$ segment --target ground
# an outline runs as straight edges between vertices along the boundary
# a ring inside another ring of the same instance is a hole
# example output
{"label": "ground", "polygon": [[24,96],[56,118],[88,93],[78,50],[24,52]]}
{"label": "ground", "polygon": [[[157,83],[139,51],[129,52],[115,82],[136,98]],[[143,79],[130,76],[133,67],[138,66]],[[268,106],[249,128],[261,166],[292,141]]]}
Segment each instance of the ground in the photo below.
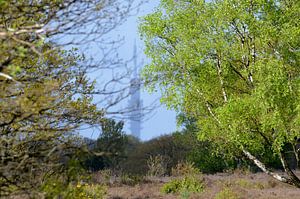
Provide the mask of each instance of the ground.
{"label": "ground", "polygon": [[191,194],[185,197],[180,194],[165,194],[160,191],[163,184],[169,181],[174,177],[149,178],[135,185],[113,184],[109,186],[107,199],[173,199],[177,198],[206,199],[274,199],[300,199],[300,190],[292,186],[281,183],[263,173],[240,173],[237,172],[233,173],[223,173],[211,175],[203,175],[205,187],[204,192],[196,194]]}

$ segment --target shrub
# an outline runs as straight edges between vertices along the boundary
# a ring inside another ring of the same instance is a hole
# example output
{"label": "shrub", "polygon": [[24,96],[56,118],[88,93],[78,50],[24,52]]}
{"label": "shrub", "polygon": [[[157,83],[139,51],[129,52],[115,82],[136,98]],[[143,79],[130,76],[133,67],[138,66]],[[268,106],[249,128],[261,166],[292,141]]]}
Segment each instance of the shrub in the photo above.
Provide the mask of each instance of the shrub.
{"label": "shrub", "polygon": [[151,176],[162,176],[166,174],[167,166],[165,158],[161,155],[156,155],[158,156],[150,156],[148,160],[147,161],[147,165],[149,170],[148,171],[148,175]]}
{"label": "shrub", "polygon": [[224,155],[225,152],[220,150],[216,153],[216,147],[213,143],[209,142],[205,142],[195,141],[196,142],[193,147],[189,152],[186,159],[190,162],[194,162],[196,167],[203,173],[209,173],[211,174],[219,172],[223,172],[224,170],[233,169],[236,167],[236,160],[231,157]]}
{"label": "shrub", "polygon": [[90,196],[90,197],[99,199],[103,198],[107,198],[105,197],[107,193],[107,187],[102,185],[95,184],[91,184],[90,186],[85,187],[85,192],[89,194]]}
{"label": "shrub", "polygon": [[[125,172],[134,174],[149,175],[171,175],[171,168],[176,166],[178,162],[186,161],[187,153],[191,149],[191,144],[185,144],[182,139],[176,138],[175,139],[175,135],[164,135],[145,142],[141,142],[137,144],[135,148],[129,152],[126,160],[122,164],[122,168]],[[160,160],[156,161],[156,165],[151,165],[155,159],[155,157],[160,157],[162,162],[160,169],[158,169],[157,164]]]}
{"label": "shrub", "polygon": [[200,170],[194,166],[194,163],[186,162],[182,162],[184,163],[178,163],[174,168],[173,167],[171,172],[172,176],[179,176],[194,175],[198,175],[200,174]]}
{"label": "shrub", "polygon": [[[194,162],[196,167],[203,173],[210,173],[221,172],[230,168],[234,169],[236,165],[234,160],[230,157],[224,156],[220,150],[218,154],[213,150],[217,147],[212,143],[198,141],[196,133],[184,130],[181,132],[176,132],[171,135],[166,135],[145,142],[141,142],[133,144],[126,154],[127,158],[120,164],[123,171],[134,174],[151,175],[156,175],[159,173],[165,173],[160,175],[169,175],[172,173],[171,169],[175,167],[180,162]],[[160,172],[157,166],[159,161],[163,167]],[[162,158],[161,160],[155,160],[155,156]],[[151,165],[154,160],[157,164]]]}
{"label": "shrub", "polygon": [[161,190],[162,192],[167,194],[172,193],[198,193],[203,191],[204,189],[204,183],[195,177],[191,176],[185,176],[184,178],[180,179],[175,179],[163,185],[162,189]]}
{"label": "shrub", "polygon": [[[62,198],[66,199],[97,198],[101,199],[105,197],[106,191],[106,187],[102,184],[93,184],[91,180],[91,175],[85,172],[80,173],[80,169],[74,166],[69,168],[67,173],[65,174],[49,176],[47,177],[40,188],[40,190],[44,196],[43,198],[55,199]],[[77,175],[75,171],[78,171]]]}
{"label": "shrub", "polygon": [[52,198],[56,199],[60,198],[69,199],[80,199],[84,198],[89,199],[95,198],[100,199],[104,198],[104,197],[106,193],[106,187],[102,185],[89,184],[87,183],[83,184],[79,182],[75,184],[70,183],[66,185],[59,181],[56,182],[52,181],[53,182],[49,182],[42,187],[42,189],[44,193],[44,197],[49,199]]}
{"label": "shrub", "polygon": [[133,186],[138,184],[144,181],[145,180],[143,176],[139,175],[134,175],[124,174],[122,175],[121,176],[121,183],[126,185]]}
{"label": "shrub", "polygon": [[176,193],[180,191],[181,187],[181,181],[177,179],[175,179],[171,181],[163,185],[163,186],[161,190],[162,192],[167,194],[172,193]]}

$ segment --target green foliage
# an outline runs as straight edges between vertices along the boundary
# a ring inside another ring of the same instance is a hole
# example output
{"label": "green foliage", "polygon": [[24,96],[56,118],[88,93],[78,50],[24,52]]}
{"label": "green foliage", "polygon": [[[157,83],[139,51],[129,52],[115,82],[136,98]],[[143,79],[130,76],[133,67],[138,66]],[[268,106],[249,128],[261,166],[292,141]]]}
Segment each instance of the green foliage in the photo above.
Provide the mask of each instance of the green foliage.
{"label": "green foliage", "polygon": [[61,174],[55,173],[50,174],[49,176],[45,176],[45,178],[39,188],[41,193],[43,194],[45,198],[79,198],[77,199],[84,198],[104,198],[106,191],[106,187],[103,183],[93,184],[92,181],[91,175],[84,170],[80,163],[80,160],[70,159],[65,166]]}
{"label": "green foliage", "polygon": [[[157,10],[142,19],[140,27],[140,31],[146,46],[145,52],[152,61],[146,67],[142,73],[149,90],[161,89],[163,93],[162,103],[188,116],[196,119],[198,128],[198,140],[214,143],[216,154],[228,154],[233,157],[239,155],[242,150],[246,150],[256,155],[268,151],[276,157],[280,155],[285,158],[287,152],[286,146],[297,148],[300,137],[299,120],[300,116],[299,107],[300,94],[299,67],[300,54],[299,49],[300,41],[299,20],[300,4],[296,1],[227,0],[221,1],[178,1],[162,0]],[[294,152],[294,158],[299,159],[299,153]]]}
{"label": "green foliage", "polygon": [[91,184],[85,183],[83,184],[79,182],[75,184],[71,183],[66,185],[66,184],[56,180],[52,180],[54,181],[50,181],[43,185],[42,190],[45,194],[44,195],[45,198],[57,198],[74,199],[83,199],[81,198],[92,199],[97,198],[102,199],[105,197],[107,188],[105,186],[97,184]]}
{"label": "green foliage", "polygon": [[[85,197],[87,198],[92,196],[93,194],[101,196],[101,199],[104,195],[105,187],[98,185],[94,186],[91,182],[91,175],[84,170],[80,163],[80,160],[74,158],[67,160],[63,167],[60,173],[56,172],[52,172],[44,175],[43,181],[37,185],[39,189],[38,192],[42,193],[45,198],[80,198]],[[92,185],[94,192],[89,191]],[[38,196],[33,195],[34,198]],[[101,195],[98,194],[103,194]]]}
{"label": "green foliage", "polygon": [[175,193],[179,192],[180,186],[180,181],[176,179],[174,180],[170,181],[172,182],[167,183],[163,186],[161,191],[164,193],[168,194],[169,193]]}
{"label": "green foliage", "polygon": [[204,184],[201,173],[200,173],[199,169],[195,167],[193,163],[185,162],[183,163],[179,163],[173,168],[172,169],[172,176],[176,176],[177,178],[172,180],[168,183],[164,184],[161,190],[164,193],[180,193],[183,199],[184,198],[189,198],[190,193],[198,193],[204,191]]}
{"label": "green foliage", "polygon": [[93,145],[91,150],[92,154],[85,159],[85,167],[90,170],[95,171],[107,168],[114,169],[118,168],[121,161],[125,158],[126,148],[128,141],[127,137],[123,131],[123,127],[124,123],[120,121],[119,123],[114,120],[110,119],[106,119],[101,122],[101,127],[102,131],[99,137]]}
{"label": "green foliage", "polygon": [[124,155],[125,147],[127,143],[127,138],[124,131],[123,130],[124,123],[122,121],[118,122],[114,120],[110,119],[104,121],[101,125],[102,132],[98,139],[97,140],[97,147],[96,151],[108,153],[108,156],[111,156],[109,161],[108,159],[107,162],[108,166],[116,167]]}
{"label": "green foliage", "polygon": [[[118,6],[119,0],[106,2],[99,0],[87,1],[53,0],[0,0],[0,123],[0,189],[1,197],[13,194],[36,193],[45,181],[52,176],[62,175],[69,184],[81,171],[76,166],[79,156],[88,151],[83,141],[76,135],[81,131],[81,127],[100,126],[104,119],[104,110],[100,109],[93,101],[94,93],[101,93],[99,90],[95,91],[95,81],[91,81],[88,77],[91,68],[96,69],[94,63],[87,63],[83,55],[79,54],[76,48],[68,50],[70,46],[87,45],[87,43],[98,39],[122,21],[124,17],[131,9],[132,1],[121,1],[122,6]],[[108,99],[108,91],[106,89],[104,98]],[[71,192],[78,191],[70,185]],[[87,26],[91,27],[82,31],[82,28]],[[101,64],[97,69],[106,67]],[[112,64],[105,58],[105,63]],[[108,102],[106,106],[112,105]],[[40,198],[38,195],[33,198]]]}
{"label": "green foliage", "polygon": [[67,172],[69,157],[81,153],[84,149],[83,143],[77,136],[80,126],[98,124],[103,117],[103,111],[98,109],[93,102],[93,97],[91,93],[94,89],[94,83],[87,78],[86,69],[80,63],[85,59],[74,50],[63,50],[44,38],[45,34],[41,29],[51,19],[50,15],[61,9],[62,1],[28,1],[24,0],[16,1],[7,0],[0,2],[1,19],[0,42],[1,51],[0,56],[0,72],[13,76],[14,81],[10,81],[0,76],[0,189],[1,195],[9,195],[13,192],[37,192],[42,183],[51,175],[59,173],[63,175]]}
{"label": "green foliage", "polygon": [[[236,160],[240,159],[240,153],[234,153],[231,155],[228,154],[227,148],[219,148],[217,143],[207,140],[203,141],[199,141],[196,133],[202,130],[197,125],[197,119],[193,117],[190,117],[184,113],[180,113],[177,117],[178,124],[183,126],[185,128],[180,132],[176,132],[174,135],[177,142],[190,147],[186,156],[186,160],[193,163],[204,173],[210,173],[221,172],[225,170],[232,169],[236,168]],[[234,158],[231,157],[234,156]]]}
{"label": "green foliage", "polygon": [[68,186],[63,181],[56,178],[48,178],[46,182],[43,183],[41,187],[41,191],[45,193],[46,197],[51,198],[55,198],[55,197],[60,195],[60,194],[65,192]]}
{"label": "green foliage", "polygon": [[[74,52],[65,53],[59,50],[54,50],[46,57],[40,59],[36,56],[29,57],[21,63],[23,69],[21,73],[17,74],[15,78],[19,83],[9,82],[0,82],[0,108],[1,112],[0,117],[0,146],[1,156],[0,173],[1,183],[0,187],[5,189],[5,185],[13,184],[22,189],[34,189],[40,185],[40,178],[43,178],[44,173],[60,172],[64,165],[64,159],[68,159],[68,156],[78,154],[84,147],[80,139],[76,136],[76,132],[79,127],[84,124],[89,125],[97,124],[103,117],[103,112],[97,109],[95,104],[92,103],[92,97],[89,93],[93,89],[93,85],[80,70],[76,62],[78,60],[75,56]],[[81,93],[83,90],[87,92],[86,94]]]}
{"label": "green foliage", "polygon": [[[170,174],[172,167],[176,165],[178,161],[182,160],[185,156],[186,151],[184,146],[180,145],[176,145],[174,141],[173,136],[169,135],[165,135],[142,143],[136,143],[135,147],[133,147],[127,155],[127,159],[122,162],[122,166],[123,170],[129,173],[146,175],[149,170],[149,166],[154,169],[152,173],[152,171],[148,174],[153,174],[156,172],[154,168],[159,165],[162,165],[156,168],[162,168],[160,174]],[[152,157],[152,161],[150,161],[150,157]],[[155,157],[160,159],[155,160]],[[150,166],[153,165],[154,167]]]}
{"label": "green foliage", "polygon": [[186,176],[180,179],[174,179],[167,183],[163,185],[162,189],[161,190],[162,192],[167,194],[172,193],[186,193],[184,192],[193,193],[197,193],[202,192],[204,191],[204,187],[203,182],[199,181],[200,180],[195,177],[191,176]]}
{"label": "green foliage", "polygon": [[[235,153],[232,155],[228,155],[228,150],[225,149],[227,148],[216,150],[218,147],[215,142],[207,141],[199,141],[197,138],[197,134],[200,130],[197,125],[197,120],[192,117],[188,117],[182,113],[177,116],[178,123],[182,125],[185,128],[180,132],[174,133],[175,140],[182,145],[187,146],[186,161],[194,163],[196,167],[200,169],[201,172],[206,173],[210,173],[221,172],[225,170],[232,169],[236,167],[237,160],[240,158],[239,153]],[[232,158],[233,155],[236,158]]]}
{"label": "green foliage", "polygon": [[224,151],[215,152],[216,145],[208,141],[200,142],[197,138],[196,133],[184,128],[183,132],[176,132],[170,135],[163,136],[141,143],[137,142],[130,146],[131,149],[126,152],[126,157],[120,164],[123,171],[130,173],[146,175],[170,175],[172,172],[172,168],[176,167],[177,163],[189,162],[193,163],[196,168],[200,169],[201,172],[206,173],[210,173],[221,172],[225,170],[234,169],[236,166],[236,161],[230,156],[224,155]]}

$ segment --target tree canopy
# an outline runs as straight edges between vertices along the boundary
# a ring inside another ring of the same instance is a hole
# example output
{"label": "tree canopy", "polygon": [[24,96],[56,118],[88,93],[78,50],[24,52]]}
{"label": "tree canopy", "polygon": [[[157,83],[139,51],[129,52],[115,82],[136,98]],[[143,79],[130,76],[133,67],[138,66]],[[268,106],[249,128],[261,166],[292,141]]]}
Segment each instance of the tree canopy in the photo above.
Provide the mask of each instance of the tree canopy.
{"label": "tree canopy", "polygon": [[[26,192],[37,198],[36,192],[41,192],[41,185],[47,181],[49,177],[58,176],[62,177],[71,154],[76,159],[77,148],[82,150],[83,143],[76,136],[83,125],[90,126],[102,126],[105,115],[104,107],[99,107],[93,100],[95,94],[104,95],[107,100],[114,93],[118,93],[108,87],[108,83],[104,85],[104,90],[95,88],[96,81],[91,81],[88,77],[88,72],[102,68],[110,69],[112,63],[101,60],[97,63],[87,62],[86,58],[75,47],[92,43],[96,43],[100,46],[104,43],[103,36],[123,21],[137,4],[132,0],[120,1],[82,0],[11,0],[6,1],[0,0],[0,119],[0,190],[1,196],[9,195],[13,193]],[[107,105],[117,104],[117,100],[107,101]],[[61,183],[68,187],[69,182],[65,181]],[[114,63],[120,61],[116,59]],[[118,82],[114,78],[113,82]]]}
{"label": "tree canopy", "polygon": [[[88,93],[93,90],[93,83],[89,81],[78,65],[78,58],[73,52],[57,51],[52,51],[52,53],[42,58],[34,55],[30,59],[28,54],[26,60],[18,63],[22,68],[21,72],[14,76],[18,82],[4,81],[0,84],[0,108],[1,112],[0,119],[0,149],[1,153],[0,176],[0,187],[5,189],[0,191],[6,193],[13,185],[21,189],[28,190],[39,185],[40,175],[53,172],[62,167],[62,157],[73,151],[72,149],[80,148],[80,142],[74,137],[80,126],[85,124],[92,125],[99,125],[104,116],[103,111],[98,109],[92,102],[92,96]],[[42,45],[46,48],[47,44]]]}
{"label": "tree canopy", "polygon": [[[142,19],[140,27],[140,31],[146,45],[145,53],[151,58],[151,62],[143,71],[144,77],[150,90],[161,89],[163,93],[162,101],[170,107],[191,117],[196,118],[199,129],[198,136],[199,140],[208,140],[219,144],[220,148],[228,147],[232,152],[239,151],[243,153],[265,172],[280,180],[300,187],[300,180],[293,173],[287,159],[287,153],[292,152],[299,163],[299,124],[300,114],[299,110],[300,88],[299,52],[300,36],[299,22],[300,4],[296,1],[270,0],[217,0],[213,1],[191,0],[174,1],[170,0],[162,0],[157,10]],[[289,177],[280,176],[270,170],[253,154],[262,151],[267,146],[281,159],[282,165]]]}

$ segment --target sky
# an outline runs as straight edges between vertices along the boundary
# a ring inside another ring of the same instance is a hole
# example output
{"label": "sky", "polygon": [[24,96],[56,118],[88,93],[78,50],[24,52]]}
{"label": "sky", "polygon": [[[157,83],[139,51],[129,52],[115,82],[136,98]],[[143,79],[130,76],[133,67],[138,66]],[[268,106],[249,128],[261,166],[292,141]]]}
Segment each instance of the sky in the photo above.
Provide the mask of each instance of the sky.
{"label": "sky", "polygon": [[[145,64],[151,62],[146,57],[143,52],[144,45],[139,36],[138,29],[138,22],[140,17],[152,12],[159,3],[159,0],[152,0],[141,6],[138,14],[134,16],[129,17],[125,23],[118,27],[110,33],[112,37],[120,37],[124,38],[124,44],[120,47],[118,52],[120,57],[124,59],[130,59],[133,55],[133,48],[136,43],[138,54],[138,62],[142,62]],[[141,136],[141,140],[146,141],[161,135],[168,134],[178,130],[176,124],[176,112],[169,110],[162,104],[157,108],[149,115],[145,115],[145,120],[142,124]],[[143,88],[141,95],[141,99],[145,105],[150,104],[155,100],[159,98],[161,94],[159,93],[154,93],[150,94]],[[87,131],[84,131],[83,136],[95,139],[99,136],[99,132],[91,130]],[[129,121],[125,121],[124,131],[127,133],[129,132]],[[127,106],[127,99],[125,104]]]}

